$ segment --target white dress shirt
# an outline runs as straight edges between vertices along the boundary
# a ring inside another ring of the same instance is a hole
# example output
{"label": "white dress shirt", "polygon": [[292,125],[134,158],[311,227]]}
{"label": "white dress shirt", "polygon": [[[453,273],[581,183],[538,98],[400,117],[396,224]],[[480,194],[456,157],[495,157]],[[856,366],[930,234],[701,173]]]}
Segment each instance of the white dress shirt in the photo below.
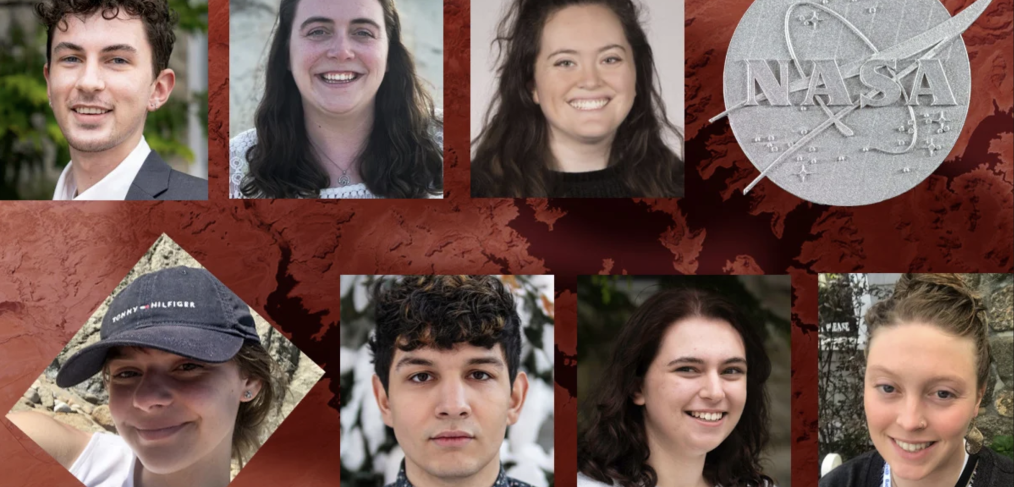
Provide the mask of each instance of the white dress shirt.
{"label": "white dress shirt", "polygon": [[130,187],[151,151],[143,135],[137,146],[127,157],[102,179],[82,193],[77,195],[77,188],[72,169],[73,161],[67,164],[58,180],[53,200],[125,200]]}

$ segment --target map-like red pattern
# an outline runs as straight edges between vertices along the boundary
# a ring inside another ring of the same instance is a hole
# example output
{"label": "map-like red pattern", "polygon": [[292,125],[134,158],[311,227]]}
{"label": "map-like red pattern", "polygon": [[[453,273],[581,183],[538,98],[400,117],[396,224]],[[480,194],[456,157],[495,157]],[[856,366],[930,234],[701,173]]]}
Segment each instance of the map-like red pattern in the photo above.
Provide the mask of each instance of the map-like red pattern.
{"label": "map-like red pattern", "polygon": [[[707,125],[706,119],[724,108],[721,91],[725,49],[750,0],[687,0],[686,5],[686,198],[675,200],[472,200],[469,196],[469,0],[445,0],[445,93],[446,199],[436,201],[228,201],[228,1],[211,0],[209,18],[209,138],[211,195],[208,202],[2,202],[0,212],[0,408],[7,412],[160,234],[166,233],[325,369],[324,377],[232,483],[237,487],[339,485],[339,274],[497,273],[556,274],[556,484],[573,487],[576,468],[576,275],[601,273],[791,274],[793,281],[793,485],[814,487],[817,478],[816,315],[817,272],[1011,272],[1014,268],[1014,177],[1012,0],[997,0],[964,35],[973,72],[972,103],[958,145],[935,174],[902,197],[856,209],[808,204],[766,181],[745,197],[741,189],[758,173],[736,145],[727,121]],[[2,486],[75,486],[81,484],[7,421],[0,419]],[[946,0],[953,15],[972,0]]]}

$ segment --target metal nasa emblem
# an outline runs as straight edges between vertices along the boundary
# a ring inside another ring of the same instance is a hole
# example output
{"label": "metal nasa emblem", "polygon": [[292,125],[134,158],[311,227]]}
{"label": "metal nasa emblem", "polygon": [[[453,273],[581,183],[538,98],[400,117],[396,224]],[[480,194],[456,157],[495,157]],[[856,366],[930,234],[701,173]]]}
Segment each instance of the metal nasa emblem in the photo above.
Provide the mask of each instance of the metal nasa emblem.
{"label": "metal nasa emblem", "polygon": [[726,111],[711,119],[711,123],[727,115],[737,142],[761,174],[744,189],[745,193],[766,177],[796,196],[815,203],[848,206],[872,204],[906,192],[929,176],[943,161],[957,141],[967,114],[971,87],[970,64],[961,35],[984,11],[992,0],[979,0],[952,17],[939,0],[757,0],[747,9],[729,44],[724,71],[724,95]]}

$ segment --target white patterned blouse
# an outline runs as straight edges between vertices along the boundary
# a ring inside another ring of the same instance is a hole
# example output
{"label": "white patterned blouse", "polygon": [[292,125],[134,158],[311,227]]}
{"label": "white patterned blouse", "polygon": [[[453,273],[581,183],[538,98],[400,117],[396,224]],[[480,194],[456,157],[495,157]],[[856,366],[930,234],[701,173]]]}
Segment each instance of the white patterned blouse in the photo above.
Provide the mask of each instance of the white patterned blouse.
{"label": "white patterned blouse", "polygon": [[[249,165],[246,155],[249,149],[257,143],[256,129],[249,129],[230,140],[230,186],[229,197],[235,199],[249,198],[240,191],[243,181],[249,170]],[[319,199],[368,199],[381,198],[369,191],[364,183],[352,185],[326,188],[320,191]],[[431,132],[442,152],[443,149],[443,134],[442,129],[435,126]],[[438,110],[438,119],[443,115]]]}

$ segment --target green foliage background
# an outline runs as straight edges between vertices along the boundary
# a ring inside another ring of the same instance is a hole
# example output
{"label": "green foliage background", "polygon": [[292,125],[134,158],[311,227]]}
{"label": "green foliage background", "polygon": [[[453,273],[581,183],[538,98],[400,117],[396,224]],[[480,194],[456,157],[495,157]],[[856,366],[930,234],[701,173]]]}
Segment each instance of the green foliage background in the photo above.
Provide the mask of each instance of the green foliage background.
{"label": "green foliage background", "polygon": [[[55,161],[60,167],[70,160],[69,148],[49,106],[42,69],[46,61],[46,31],[40,24],[32,34],[14,18],[7,36],[0,36],[0,200],[25,199],[50,200],[56,183],[44,177],[46,166],[46,141],[56,148]],[[179,156],[192,163],[195,155],[186,144],[187,116],[189,104],[196,104],[203,127],[207,136],[207,91],[193,96],[186,94],[177,86],[175,93],[163,107],[148,115],[144,133],[150,147],[164,157]],[[203,0],[169,0],[170,7],[180,16],[176,31],[178,38],[183,34],[207,32],[207,2]],[[21,182],[27,172],[30,183],[25,184]]]}
{"label": "green foliage background", "polygon": [[1014,458],[1014,436],[1010,435],[1001,435],[996,437],[995,437],[990,447],[992,449],[996,452],[1011,458]]}

